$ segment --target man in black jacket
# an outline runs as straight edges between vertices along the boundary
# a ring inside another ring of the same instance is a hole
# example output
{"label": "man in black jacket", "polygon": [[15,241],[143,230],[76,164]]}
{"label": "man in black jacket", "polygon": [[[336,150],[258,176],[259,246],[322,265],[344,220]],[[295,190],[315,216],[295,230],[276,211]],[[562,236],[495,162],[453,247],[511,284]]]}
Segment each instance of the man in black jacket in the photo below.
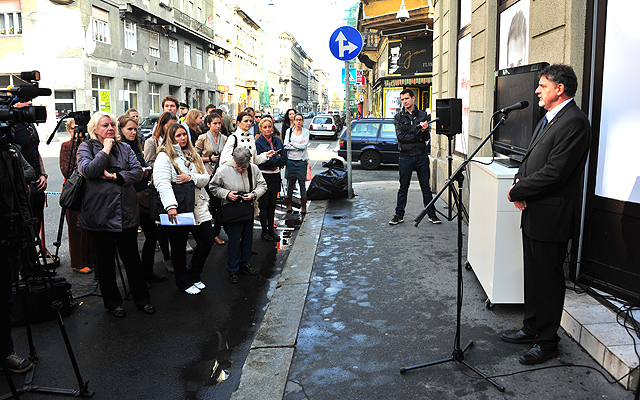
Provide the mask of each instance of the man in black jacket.
{"label": "man in black jacket", "polygon": [[568,241],[572,238],[580,220],[583,175],[590,142],[590,125],[587,116],[582,112],[573,99],[577,88],[577,78],[572,68],[565,65],[551,65],[542,70],[536,92],[540,100],[539,105],[547,110],[545,117],[538,123],[527,152],[516,176],[515,182],[508,191],[508,198],[522,212],[521,223],[523,243],[524,273],[524,310],[523,327],[516,333],[502,335],[501,339],[506,342],[520,344],[533,344],[532,348],[519,358],[519,362],[526,365],[542,363],[558,355],[558,343],[560,339],[557,333],[562,316],[565,291],[563,262],[567,253]]}
{"label": "man in black jacket", "polygon": [[[423,197],[423,203],[425,207],[432,201],[432,195],[429,183],[430,175],[428,142],[429,138],[429,127],[427,114],[415,106],[415,95],[411,89],[405,89],[399,94],[404,108],[393,118],[400,152],[398,163],[400,185],[397,198],[397,204],[394,217],[389,221],[389,225],[395,225],[403,222],[408,192],[411,180],[412,172],[416,170]],[[442,223],[436,214],[435,207],[431,207],[427,212],[429,221],[436,225]]]}

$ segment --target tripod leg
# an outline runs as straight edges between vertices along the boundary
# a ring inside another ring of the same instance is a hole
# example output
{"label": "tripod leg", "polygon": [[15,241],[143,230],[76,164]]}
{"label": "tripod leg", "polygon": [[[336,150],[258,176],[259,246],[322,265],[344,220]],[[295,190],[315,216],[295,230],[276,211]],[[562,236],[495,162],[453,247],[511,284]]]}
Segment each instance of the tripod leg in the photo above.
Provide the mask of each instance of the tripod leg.
{"label": "tripod leg", "polygon": [[433,361],[408,367],[401,368],[400,371],[401,374],[405,373],[405,372],[410,370],[417,369],[434,365],[440,364],[442,363],[454,361],[454,357],[449,357],[449,358]]}
{"label": "tripod leg", "polygon": [[127,288],[126,283],[122,269],[121,263],[120,262],[119,253],[117,249],[116,249],[115,253],[115,257],[116,263],[118,269],[122,284],[125,293],[124,297],[127,301],[131,299],[131,295]]}

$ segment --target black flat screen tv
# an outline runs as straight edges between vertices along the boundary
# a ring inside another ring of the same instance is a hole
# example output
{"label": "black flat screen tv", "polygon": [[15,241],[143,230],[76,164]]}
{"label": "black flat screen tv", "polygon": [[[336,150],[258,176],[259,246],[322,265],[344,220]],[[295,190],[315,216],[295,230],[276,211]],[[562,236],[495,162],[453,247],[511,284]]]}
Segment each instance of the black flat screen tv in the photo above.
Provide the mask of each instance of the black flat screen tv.
{"label": "black flat screen tv", "polygon": [[[506,120],[493,135],[493,149],[495,157],[499,157],[496,161],[512,167],[518,166],[526,153],[534,129],[538,122],[544,115],[546,110],[538,106],[538,98],[535,92],[538,85],[540,71],[549,64],[545,62],[500,70],[496,74],[495,111],[525,100],[530,104],[527,108],[510,112]],[[495,116],[495,122],[499,121],[502,115]]]}

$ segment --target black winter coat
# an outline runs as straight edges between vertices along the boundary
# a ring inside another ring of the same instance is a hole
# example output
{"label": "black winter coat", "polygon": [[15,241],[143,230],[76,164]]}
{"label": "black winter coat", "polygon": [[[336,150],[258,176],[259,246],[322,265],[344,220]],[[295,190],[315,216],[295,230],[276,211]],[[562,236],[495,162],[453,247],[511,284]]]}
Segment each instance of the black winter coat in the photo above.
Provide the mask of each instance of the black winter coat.
{"label": "black winter coat", "polygon": [[[77,164],[79,172],[86,178],[84,186],[84,198],[79,215],[78,226],[83,229],[91,231],[97,231],[120,232],[124,229],[139,226],[139,210],[136,193],[133,185],[142,179],[143,172],[134,152],[128,144],[116,141],[109,155],[102,151],[103,146],[98,140],[90,140],[93,148],[85,141],[79,146],[77,154]],[[103,179],[105,169],[111,173],[116,173],[117,181]]]}

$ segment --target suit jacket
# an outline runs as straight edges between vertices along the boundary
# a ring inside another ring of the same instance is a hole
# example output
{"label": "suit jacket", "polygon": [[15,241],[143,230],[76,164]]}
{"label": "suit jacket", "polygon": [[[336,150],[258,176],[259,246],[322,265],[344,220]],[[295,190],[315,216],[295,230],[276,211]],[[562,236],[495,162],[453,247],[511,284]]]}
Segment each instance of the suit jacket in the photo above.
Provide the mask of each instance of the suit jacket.
{"label": "suit jacket", "polygon": [[[564,242],[572,238],[573,232],[580,215],[584,168],[590,143],[590,125],[587,117],[572,99],[545,127],[532,142],[515,177],[518,181],[510,192],[511,200],[526,200],[527,206],[522,213],[521,227],[526,235],[535,240],[546,242]],[[542,123],[541,119],[534,132],[538,132]]]}

